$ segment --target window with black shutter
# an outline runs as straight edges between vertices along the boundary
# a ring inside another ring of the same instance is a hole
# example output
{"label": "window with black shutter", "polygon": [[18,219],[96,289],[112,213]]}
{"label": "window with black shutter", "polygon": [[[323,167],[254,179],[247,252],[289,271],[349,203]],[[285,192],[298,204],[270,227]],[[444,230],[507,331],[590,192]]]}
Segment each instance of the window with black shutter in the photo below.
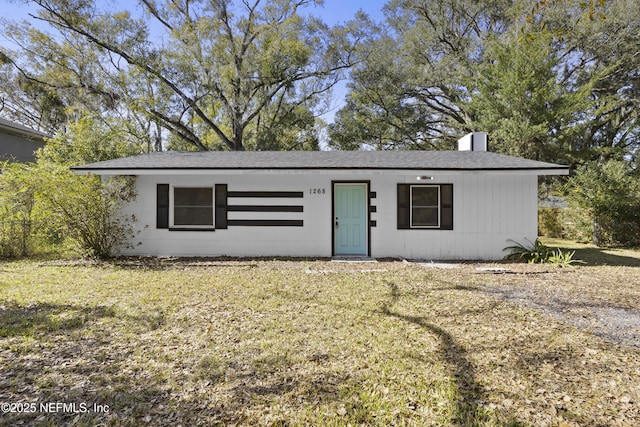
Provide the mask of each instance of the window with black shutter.
{"label": "window with black shutter", "polygon": [[426,185],[398,184],[397,191],[397,229],[428,229],[449,230],[453,230],[453,184],[448,184]]}

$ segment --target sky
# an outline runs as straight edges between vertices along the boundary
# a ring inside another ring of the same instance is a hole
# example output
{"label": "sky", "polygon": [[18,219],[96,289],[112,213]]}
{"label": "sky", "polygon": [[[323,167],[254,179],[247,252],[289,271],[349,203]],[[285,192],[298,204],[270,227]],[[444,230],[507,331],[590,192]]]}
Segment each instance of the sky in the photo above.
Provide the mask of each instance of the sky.
{"label": "sky", "polygon": [[[382,7],[390,0],[324,0],[324,5],[315,9],[313,13],[323,19],[327,24],[334,25],[343,23],[350,20],[360,10],[368,14],[373,21],[379,21],[383,20],[384,16],[382,12]],[[333,123],[335,114],[344,104],[345,97],[347,93],[346,82],[342,81],[337,84],[332,91],[332,100],[330,110],[320,117],[328,123]]]}
{"label": "sky", "polygon": [[[329,24],[335,24],[347,21],[354,16],[358,10],[362,10],[375,20],[382,19],[382,14],[381,9],[388,0],[324,0],[324,6],[315,8],[314,13],[321,17]],[[0,16],[11,19],[28,19],[28,12],[35,9],[25,5],[21,0],[0,0]]]}
{"label": "sky", "polygon": [[353,17],[358,10],[361,10],[368,14],[372,19],[378,21],[383,18],[382,7],[390,0],[324,0],[324,5],[315,9],[314,13],[323,18],[323,20],[329,24],[338,24],[347,21]]}
{"label": "sky", "polygon": [[[343,23],[353,18],[356,13],[360,10],[368,14],[371,19],[375,21],[381,21],[384,17],[382,11],[383,6],[390,0],[324,0],[323,6],[314,8],[310,10],[312,14],[321,18],[329,25],[334,25]],[[12,21],[33,20],[28,15],[36,9],[32,6],[25,5],[23,1],[19,0],[0,0],[0,18],[5,18]],[[329,123],[333,122],[335,113],[340,107],[344,105],[344,98],[347,92],[346,86],[346,82],[341,82],[333,89],[333,97],[330,110],[321,117]],[[0,40],[0,44],[4,41]]]}

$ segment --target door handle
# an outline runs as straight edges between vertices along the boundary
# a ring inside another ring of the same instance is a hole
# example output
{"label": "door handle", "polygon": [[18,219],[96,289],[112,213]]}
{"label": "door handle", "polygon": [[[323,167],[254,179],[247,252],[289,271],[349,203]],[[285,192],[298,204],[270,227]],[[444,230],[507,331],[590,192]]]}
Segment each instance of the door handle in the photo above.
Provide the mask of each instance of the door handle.
{"label": "door handle", "polygon": [[336,217],[335,220],[335,228],[339,228],[339,224],[338,217]]}

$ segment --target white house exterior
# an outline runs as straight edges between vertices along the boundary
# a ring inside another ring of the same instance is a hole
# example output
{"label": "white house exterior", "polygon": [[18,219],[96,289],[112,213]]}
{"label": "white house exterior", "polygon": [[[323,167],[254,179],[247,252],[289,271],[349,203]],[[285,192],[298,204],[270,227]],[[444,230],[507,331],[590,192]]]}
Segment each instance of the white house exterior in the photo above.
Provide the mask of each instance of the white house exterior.
{"label": "white house exterior", "polygon": [[136,175],[137,199],[126,210],[136,216],[136,235],[133,249],[122,249],[122,255],[186,256],[285,256],[305,257],[360,256],[450,260],[457,259],[500,260],[510,239],[520,242],[537,238],[537,184],[539,175],[568,174],[567,167],[486,152],[486,134],[478,134],[485,143],[462,145],[463,151],[284,152],[161,152],[102,162],[75,168],[77,172],[103,175]]}

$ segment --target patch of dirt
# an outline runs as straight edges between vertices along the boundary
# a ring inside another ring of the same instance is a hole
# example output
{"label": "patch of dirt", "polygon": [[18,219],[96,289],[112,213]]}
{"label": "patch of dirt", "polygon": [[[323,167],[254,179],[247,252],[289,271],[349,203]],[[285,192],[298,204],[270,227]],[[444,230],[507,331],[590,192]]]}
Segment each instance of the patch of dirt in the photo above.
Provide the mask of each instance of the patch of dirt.
{"label": "patch of dirt", "polygon": [[640,348],[640,312],[630,308],[611,306],[605,302],[595,301],[591,298],[555,289],[552,294],[545,287],[508,285],[486,285],[483,291],[496,297],[536,310],[577,328],[585,330],[610,342],[631,347]]}

